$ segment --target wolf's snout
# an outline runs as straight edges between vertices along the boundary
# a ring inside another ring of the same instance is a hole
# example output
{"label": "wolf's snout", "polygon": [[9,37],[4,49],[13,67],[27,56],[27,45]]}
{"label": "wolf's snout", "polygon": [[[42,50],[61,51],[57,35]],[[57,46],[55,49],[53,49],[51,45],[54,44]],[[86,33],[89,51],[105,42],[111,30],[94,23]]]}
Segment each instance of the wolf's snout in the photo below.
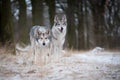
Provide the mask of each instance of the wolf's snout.
{"label": "wolf's snout", "polygon": [[61,31],[63,31],[63,27],[61,27]]}
{"label": "wolf's snout", "polygon": [[45,45],[45,43],[42,44]]}
{"label": "wolf's snout", "polygon": [[62,32],[63,31],[63,27],[61,27],[60,31]]}

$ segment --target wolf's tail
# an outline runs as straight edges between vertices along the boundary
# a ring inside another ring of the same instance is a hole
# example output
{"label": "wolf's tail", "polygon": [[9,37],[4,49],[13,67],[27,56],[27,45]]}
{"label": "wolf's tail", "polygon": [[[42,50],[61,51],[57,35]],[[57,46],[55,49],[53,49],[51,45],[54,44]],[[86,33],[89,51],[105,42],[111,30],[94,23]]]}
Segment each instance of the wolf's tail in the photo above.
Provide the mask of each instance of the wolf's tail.
{"label": "wolf's tail", "polygon": [[16,44],[16,50],[19,51],[24,52],[28,52],[30,50],[31,46],[29,45],[23,48],[24,47],[22,47],[18,44]]}

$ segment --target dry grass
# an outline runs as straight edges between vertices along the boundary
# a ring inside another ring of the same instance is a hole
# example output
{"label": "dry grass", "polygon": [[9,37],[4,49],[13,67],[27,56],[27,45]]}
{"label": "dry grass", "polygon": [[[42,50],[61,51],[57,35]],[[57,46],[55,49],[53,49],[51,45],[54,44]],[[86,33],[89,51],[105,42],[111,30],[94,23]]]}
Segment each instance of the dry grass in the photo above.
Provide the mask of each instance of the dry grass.
{"label": "dry grass", "polygon": [[7,49],[3,47],[0,47],[0,54],[3,54],[8,53]]}
{"label": "dry grass", "polygon": [[8,45],[1,46],[0,44],[0,54],[15,54],[15,48],[13,44],[10,44]]}

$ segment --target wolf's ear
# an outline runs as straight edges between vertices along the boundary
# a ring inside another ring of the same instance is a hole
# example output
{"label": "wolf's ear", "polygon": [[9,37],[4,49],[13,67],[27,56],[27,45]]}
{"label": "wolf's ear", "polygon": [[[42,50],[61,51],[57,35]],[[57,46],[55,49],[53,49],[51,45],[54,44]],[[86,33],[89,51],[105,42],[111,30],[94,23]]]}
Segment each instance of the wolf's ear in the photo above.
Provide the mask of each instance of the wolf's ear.
{"label": "wolf's ear", "polygon": [[58,17],[59,16],[55,15],[54,20],[54,22],[58,22]]}
{"label": "wolf's ear", "polygon": [[66,21],[65,22],[67,21],[66,15],[63,15],[62,17],[62,21]]}
{"label": "wolf's ear", "polygon": [[50,34],[50,30],[48,29],[46,33],[46,34]]}
{"label": "wolf's ear", "polygon": [[41,35],[41,31],[40,33],[39,29],[37,29],[37,34],[40,35]]}

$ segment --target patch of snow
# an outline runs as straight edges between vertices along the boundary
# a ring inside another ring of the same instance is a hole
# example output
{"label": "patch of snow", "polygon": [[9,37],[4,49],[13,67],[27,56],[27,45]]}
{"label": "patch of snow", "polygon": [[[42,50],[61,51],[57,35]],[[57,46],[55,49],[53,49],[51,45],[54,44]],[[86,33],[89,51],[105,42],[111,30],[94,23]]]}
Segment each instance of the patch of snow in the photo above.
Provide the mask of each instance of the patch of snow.
{"label": "patch of snow", "polygon": [[94,49],[90,51],[90,53],[95,54],[97,54],[104,51],[104,48],[99,47],[95,47]]}
{"label": "patch of snow", "polygon": [[17,75],[13,77],[9,80],[22,80],[20,77],[20,75]]}
{"label": "patch of snow", "polygon": [[[103,51],[105,52],[100,52],[100,54],[93,55],[89,53],[90,51],[89,52],[85,52],[79,53],[72,52],[75,53],[70,55],[71,56],[65,56],[59,57],[61,58],[56,61],[52,62],[49,62],[43,65],[29,65],[29,63],[25,65],[24,64],[20,64],[16,63],[15,59],[9,57],[9,59],[6,57],[2,56],[0,57],[0,61],[3,61],[1,62],[0,63],[0,79],[7,80],[42,80],[119,80],[120,78],[120,55],[118,51],[117,55],[115,52],[111,52]],[[9,75],[11,77],[6,77],[5,75]],[[65,53],[70,53],[66,51],[65,51]],[[14,60],[12,61],[8,61],[12,59]],[[17,55],[16,58],[19,58]],[[53,56],[51,59],[54,58]],[[4,59],[2,58],[4,57]],[[28,56],[27,58],[29,58]]]}

